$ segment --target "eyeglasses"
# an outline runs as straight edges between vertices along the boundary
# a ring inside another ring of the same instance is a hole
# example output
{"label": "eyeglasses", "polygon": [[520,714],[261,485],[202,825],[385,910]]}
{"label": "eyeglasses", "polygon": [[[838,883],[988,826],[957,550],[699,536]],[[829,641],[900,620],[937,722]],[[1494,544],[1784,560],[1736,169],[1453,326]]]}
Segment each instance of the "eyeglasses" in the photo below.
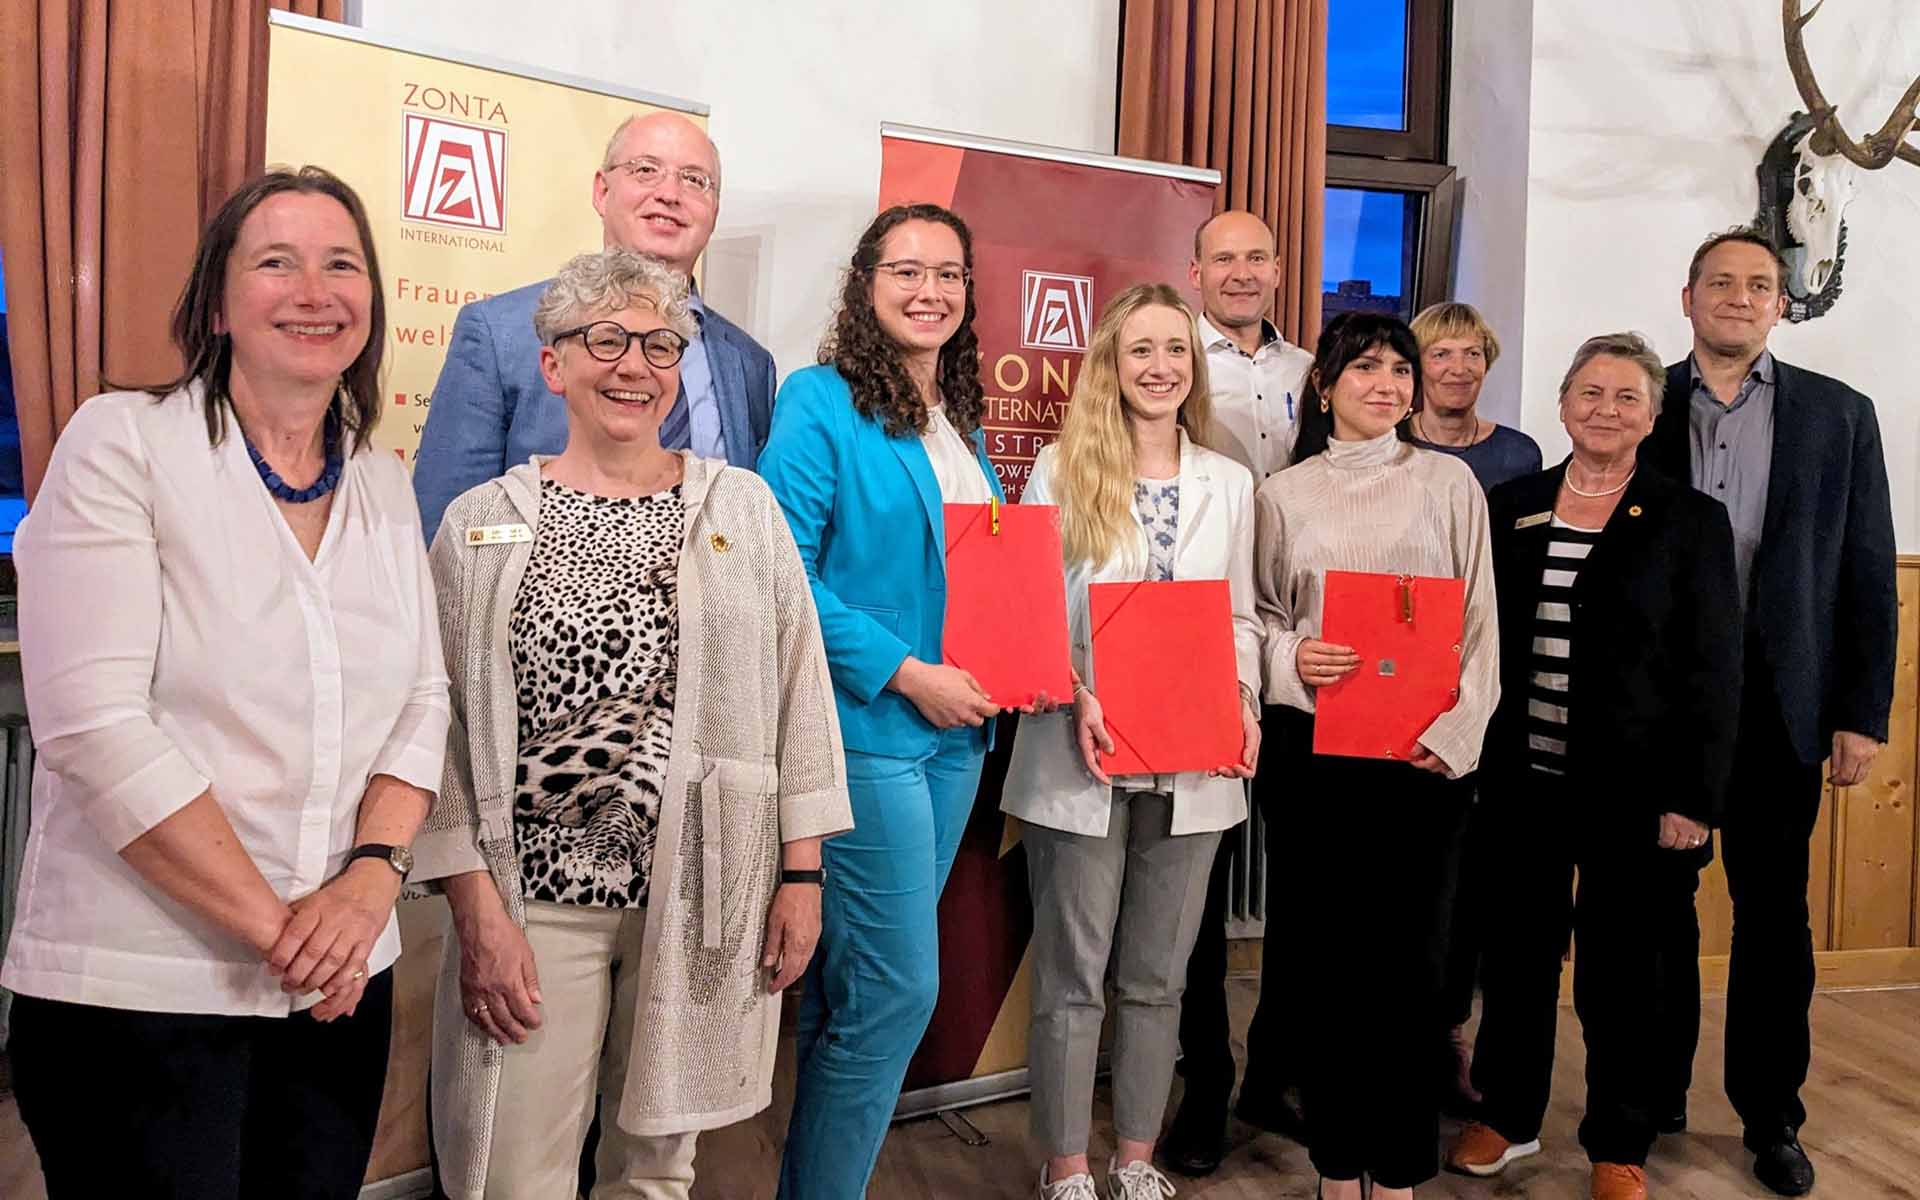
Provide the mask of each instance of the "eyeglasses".
{"label": "eyeglasses", "polygon": [[875,264],[870,270],[888,275],[902,291],[916,291],[922,286],[929,274],[934,276],[937,289],[943,292],[956,293],[964,291],[970,275],[969,271],[959,266],[950,264],[932,267],[914,260],[895,260]]}
{"label": "eyeglasses", "polygon": [[670,175],[676,177],[684,188],[699,195],[710,196],[717,190],[717,183],[713,175],[697,167],[683,167],[673,170],[657,160],[641,157],[614,164],[608,170],[625,170],[643,191],[653,191],[664,185]]}
{"label": "eyeglasses", "polygon": [[669,328],[657,328],[644,333],[632,331],[612,320],[602,320],[555,333],[550,344],[556,344],[565,338],[580,335],[589,355],[602,362],[617,362],[625,356],[633,342],[639,342],[646,361],[654,367],[664,369],[673,367],[680,361],[688,344],[688,340]]}

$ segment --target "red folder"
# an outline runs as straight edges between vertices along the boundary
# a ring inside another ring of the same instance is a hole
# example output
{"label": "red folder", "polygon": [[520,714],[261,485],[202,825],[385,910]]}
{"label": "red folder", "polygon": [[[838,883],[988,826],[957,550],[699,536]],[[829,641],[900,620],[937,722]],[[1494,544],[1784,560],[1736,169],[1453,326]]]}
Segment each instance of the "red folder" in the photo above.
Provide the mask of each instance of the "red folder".
{"label": "red folder", "polygon": [[1320,754],[1406,760],[1413,755],[1419,736],[1457,701],[1464,616],[1464,580],[1328,570],[1326,578],[1321,639],[1353,648],[1361,659],[1358,667],[1337,683],[1317,690],[1313,751]]}
{"label": "red folder", "polygon": [[1110,774],[1161,773],[1214,770],[1239,762],[1243,748],[1231,598],[1226,580],[1096,583],[1089,586],[1094,684],[1116,753],[1103,756],[1102,767]]}
{"label": "red folder", "polygon": [[970,672],[996,704],[1006,707],[1026,706],[1042,693],[1061,704],[1072,697],[1062,549],[1057,507],[1036,505],[1011,506],[995,503],[944,506],[947,588],[947,604],[942,649],[943,662]]}

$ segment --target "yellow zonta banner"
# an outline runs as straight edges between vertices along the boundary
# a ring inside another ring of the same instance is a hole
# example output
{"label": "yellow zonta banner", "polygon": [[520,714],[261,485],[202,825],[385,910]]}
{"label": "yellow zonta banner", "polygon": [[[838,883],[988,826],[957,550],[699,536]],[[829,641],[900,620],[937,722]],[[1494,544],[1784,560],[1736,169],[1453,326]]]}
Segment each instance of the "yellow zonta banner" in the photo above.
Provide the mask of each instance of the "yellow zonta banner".
{"label": "yellow zonta banner", "polygon": [[506,63],[467,62],[438,50],[383,41],[354,28],[275,12],[270,30],[266,160],[269,165],[318,165],[336,173],[357,189],[368,209],[384,278],[388,327],[387,400],[375,442],[398,452],[411,464],[459,306],[547,278],[567,257],[601,246],[600,222],[591,205],[591,180],[612,130],[629,114],[673,107],[705,127],[706,107]]}

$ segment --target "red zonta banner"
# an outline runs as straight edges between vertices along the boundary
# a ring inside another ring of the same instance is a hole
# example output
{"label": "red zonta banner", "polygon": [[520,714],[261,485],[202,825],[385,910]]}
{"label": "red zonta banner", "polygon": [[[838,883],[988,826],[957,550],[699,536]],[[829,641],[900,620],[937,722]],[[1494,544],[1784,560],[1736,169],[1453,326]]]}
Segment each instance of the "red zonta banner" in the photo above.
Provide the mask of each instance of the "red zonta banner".
{"label": "red zonta banner", "polygon": [[[974,297],[986,398],[985,445],[1011,502],[1023,492],[1036,452],[1057,437],[1100,309],[1117,292],[1139,282],[1167,282],[1186,292],[1194,232],[1212,211],[1217,172],[887,125],[883,127],[879,206],[926,201],[952,208],[969,224],[974,240]],[[920,1112],[967,1102],[971,1089],[946,1086],[1025,1068],[1028,990],[1017,984],[1032,928],[1023,849],[1009,835],[998,806],[1014,729],[1004,719],[940,905],[940,998],[929,1031],[909,1072],[901,1112]]]}

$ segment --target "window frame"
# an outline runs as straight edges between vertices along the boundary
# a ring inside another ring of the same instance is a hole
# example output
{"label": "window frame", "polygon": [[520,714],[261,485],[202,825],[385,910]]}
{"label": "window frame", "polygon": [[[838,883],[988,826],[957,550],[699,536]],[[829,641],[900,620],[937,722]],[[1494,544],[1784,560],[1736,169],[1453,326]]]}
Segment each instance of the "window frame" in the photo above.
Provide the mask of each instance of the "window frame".
{"label": "window frame", "polygon": [[1418,163],[1364,156],[1328,153],[1326,187],[1397,192],[1418,198],[1419,229],[1413,263],[1411,312],[1416,312],[1447,299],[1451,294],[1459,199],[1459,176],[1455,166],[1437,163]]}
{"label": "window frame", "polygon": [[1436,163],[1445,160],[1448,99],[1448,65],[1450,50],[1451,0],[1407,0],[1407,59],[1405,69],[1406,129],[1386,130],[1328,123],[1327,144],[1329,155],[1353,155]]}

